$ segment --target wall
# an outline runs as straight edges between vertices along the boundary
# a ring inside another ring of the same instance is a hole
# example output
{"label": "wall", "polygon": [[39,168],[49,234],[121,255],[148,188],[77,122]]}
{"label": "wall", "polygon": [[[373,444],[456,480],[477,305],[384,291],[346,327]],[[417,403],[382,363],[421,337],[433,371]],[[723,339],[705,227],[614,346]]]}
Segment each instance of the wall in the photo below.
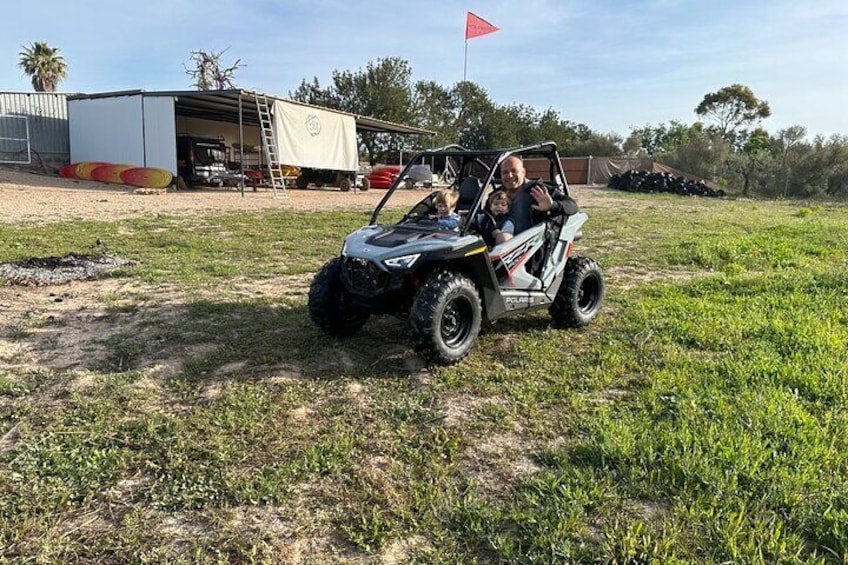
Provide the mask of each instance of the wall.
{"label": "wall", "polygon": [[[61,166],[68,163],[70,159],[67,102],[65,93],[44,93],[0,92],[0,115],[19,116],[26,116],[26,127],[23,120],[14,119],[0,120],[0,138],[26,138],[28,129],[31,152],[31,162],[27,168],[44,171],[55,171]],[[26,142],[0,141],[0,160],[22,162],[26,160]]]}
{"label": "wall", "polygon": [[158,97],[144,96],[143,101],[143,114],[144,120],[143,129],[144,151],[144,166],[161,168],[169,171],[173,174],[177,173],[176,144],[176,134],[174,112],[174,98],[170,96],[162,96]]}
{"label": "wall", "polygon": [[144,166],[144,139],[141,95],[69,100],[68,105],[71,162],[98,161],[120,164]]}

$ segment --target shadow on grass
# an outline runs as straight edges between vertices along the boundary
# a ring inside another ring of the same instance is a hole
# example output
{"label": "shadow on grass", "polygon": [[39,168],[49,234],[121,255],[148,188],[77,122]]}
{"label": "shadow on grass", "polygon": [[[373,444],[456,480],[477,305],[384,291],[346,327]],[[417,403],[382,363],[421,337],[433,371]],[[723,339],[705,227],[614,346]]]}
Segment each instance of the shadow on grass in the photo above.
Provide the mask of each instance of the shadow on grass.
{"label": "shadow on grass", "polygon": [[[51,315],[43,330],[19,338],[27,341],[30,349],[38,352],[36,363],[52,370],[81,369],[105,374],[140,371],[180,382],[196,390],[206,384],[227,382],[298,379],[331,380],[337,379],[406,378],[418,374],[429,365],[413,349],[412,331],[407,321],[389,316],[373,316],[356,335],[344,339],[328,336],[313,325],[304,300],[291,298],[218,300],[209,298],[163,303],[138,302],[108,305],[105,309],[87,308],[67,317],[62,314]],[[485,341],[495,339],[494,355],[501,351],[507,360],[519,355],[510,346],[517,335],[543,333],[554,327],[544,311],[484,325],[477,348],[486,347]]]}
{"label": "shadow on grass", "polygon": [[[356,335],[344,338],[328,336],[312,323],[305,305],[248,305],[236,303],[195,302],[189,306],[180,325],[190,326],[200,339],[199,344],[213,345],[214,349],[201,356],[187,360],[183,373],[187,378],[200,378],[236,364],[237,370],[228,372],[233,376],[264,378],[289,370],[309,379],[366,378],[405,378],[428,367],[428,362],[414,351],[412,331],[407,321],[390,316],[373,316]],[[547,331],[555,327],[545,311],[503,319],[494,324],[484,324],[481,335],[504,337],[517,334]]]}
{"label": "shadow on grass", "polygon": [[278,377],[321,379],[383,377],[388,378],[406,377],[426,366],[425,361],[414,353],[407,323],[390,317],[373,317],[356,336],[342,339],[326,335],[312,324],[305,305],[202,301],[157,307],[128,316],[123,315],[110,326],[114,333],[104,338],[106,356],[92,363],[92,368],[105,372],[136,370],[155,365],[172,367],[172,375],[184,381],[197,382],[223,380],[255,380]]}

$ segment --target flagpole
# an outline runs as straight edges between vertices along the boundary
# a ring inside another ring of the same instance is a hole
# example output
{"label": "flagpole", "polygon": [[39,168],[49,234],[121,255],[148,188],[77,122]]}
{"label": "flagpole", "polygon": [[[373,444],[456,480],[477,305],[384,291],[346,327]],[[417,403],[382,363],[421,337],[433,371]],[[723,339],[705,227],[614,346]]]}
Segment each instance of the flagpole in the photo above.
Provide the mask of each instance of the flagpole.
{"label": "flagpole", "polygon": [[464,56],[464,65],[463,78],[463,82],[467,81],[466,80],[467,66],[467,49],[468,41],[466,37],[465,41]]}

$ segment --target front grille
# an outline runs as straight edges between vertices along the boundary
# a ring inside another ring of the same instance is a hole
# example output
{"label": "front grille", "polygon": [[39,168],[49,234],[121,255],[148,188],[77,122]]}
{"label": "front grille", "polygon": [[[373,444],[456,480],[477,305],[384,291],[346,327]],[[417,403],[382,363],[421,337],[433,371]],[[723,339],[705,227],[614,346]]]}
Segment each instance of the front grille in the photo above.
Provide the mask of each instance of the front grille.
{"label": "front grille", "polygon": [[371,293],[379,291],[386,287],[389,277],[388,273],[382,270],[374,263],[366,259],[356,258],[346,258],[344,264],[344,270],[347,281],[352,288],[357,289]]}

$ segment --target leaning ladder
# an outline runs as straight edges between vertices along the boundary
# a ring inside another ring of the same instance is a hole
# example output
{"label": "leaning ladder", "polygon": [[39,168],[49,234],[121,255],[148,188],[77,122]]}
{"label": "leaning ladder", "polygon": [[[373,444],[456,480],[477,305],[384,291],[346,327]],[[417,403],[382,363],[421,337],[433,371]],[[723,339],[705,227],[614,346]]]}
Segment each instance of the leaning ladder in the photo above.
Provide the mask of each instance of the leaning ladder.
{"label": "leaning ladder", "polygon": [[287,197],[285,190],[285,180],[279,156],[276,138],[274,131],[269,102],[267,98],[264,94],[254,93],[259,118],[262,141],[270,182],[274,192],[274,198],[278,198],[278,190],[282,198]]}

